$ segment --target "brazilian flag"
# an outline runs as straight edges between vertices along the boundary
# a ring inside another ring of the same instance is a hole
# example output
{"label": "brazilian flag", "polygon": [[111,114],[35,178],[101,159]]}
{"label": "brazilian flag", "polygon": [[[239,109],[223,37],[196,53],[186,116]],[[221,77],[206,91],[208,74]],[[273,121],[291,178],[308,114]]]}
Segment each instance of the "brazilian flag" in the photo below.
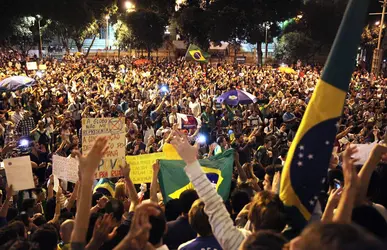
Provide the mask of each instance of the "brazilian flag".
{"label": "brazilian flag", "polygon": [[284,202],[288,215],[291,220],[291,226],[295,229],[302,229],[310,219],[316,204],[322,185],[325,181],[339,123],[353,70],[356,62],[355,60],[368,7],[369,0],[350,0],[322,75],[316,87],[294,140],[290,148],[282,174],[280,193],[280,198]]}
{"label": "brazilian flag", "polygon": [[191,59],[198,62],[207,62],[207,58],[209,57],[209,54],[205,52],[197,46],[192,44],[191,44],[188,49],[186,53],[185,59]]}
{"label": "brazilian flag", "polygon": [[[178,199],[182,192],[188,189],[194,189],[193,185],[186,174],[184,168],[186,165],[184,161],[180,160],[160,160],[160,165],[159,180],[160,188],[164,198],[164,203],[166,203],[172,199]],[[206,173],[207,177],[217,190],[220,196],[225,200],[228,198],[230,189],[233,169],[234,155],[234,150],[231,149],[208,159],[199,160],[203,171]]]}
{"label": "brazilian flag", "polygon": [[112,182],[107,178],[101,178],[95,186],[93,190],[93,193],[98,192],[100,192],[105,195],[111,197],[113,197],[115,193],[115,184]]}

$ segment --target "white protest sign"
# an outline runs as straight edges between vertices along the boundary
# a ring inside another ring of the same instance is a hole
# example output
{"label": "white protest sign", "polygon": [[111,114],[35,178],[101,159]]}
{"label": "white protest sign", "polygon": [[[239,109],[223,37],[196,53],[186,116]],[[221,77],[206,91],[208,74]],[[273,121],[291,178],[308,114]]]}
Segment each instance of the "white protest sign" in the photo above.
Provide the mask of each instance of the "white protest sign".
{"label": "white protest sign", "polygon": [[29,156],[24,156],[22,157],[12,158],[4,160],[4,164],[6,175],[8,185],[12,185],[14,191],[25,190],[35,188],[32,171],[31,161]]}
{"label": "white protest sign", "polygon": [[201,120],[196,118],[192,115],[188,115],[179,113],[176,114],[177,118],[177,122],[179,129],[189,129],[196,128],[199,124],[201,127]]}
{"label": "white protest sign", "polygon": [[37,70],[38,68],[38,66],[36,62],[27,62],[26,64],[27,70]]}
{"label": "white protest sign", "polygon": [[359,158],[359,161],[355,164],[361,165],[365,163],[369,157],[370,154],[372,150],[375,145],[375,143],[371,143],[373,144],[354,144],[351,146],[356,146],[358,150],[358,152],[352,156],[354,157],[352,158]]}
{"label": "white protest sign", "polygon": [[73,158],[69,158],[63,157],[57,155],[53,155],[53,173],[56,178],[74,183],[78,182],[78,160]]}
{"label": "white protest sign", "polygon": [[120,165],[124,166],[125,162],[125,146],[126,138],[125,136],[126,132],[125,118],[84,118],[82,121],[82,148],[83,154],[87,154],[91,149],[95,140],[99,137],[108,137],[108,149],[97,170],[95,175],[95,179],[102,178],[118,177],[121,175],[119,167]]}

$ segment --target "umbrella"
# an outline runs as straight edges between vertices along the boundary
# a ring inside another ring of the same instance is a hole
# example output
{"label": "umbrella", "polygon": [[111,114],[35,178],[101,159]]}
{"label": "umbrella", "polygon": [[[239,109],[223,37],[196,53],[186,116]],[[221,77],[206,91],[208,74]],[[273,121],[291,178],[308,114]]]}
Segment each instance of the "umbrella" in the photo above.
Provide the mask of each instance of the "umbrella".
{"label": "umbrella", "polygon": [[294,74],[298,73],[293,69],[288,67],[279,67],[279,71],[285,73],[290,74]]}
{"label": "umbrella", "polygon": [[134,65],[138,66],[150,63],[151,62],[147,59],[138,59],[133,62]]}
{"label": "umbrella", "polygon": [[5,79],[0,82],[0,91],[14,91],[27,87],[31,86],[35,81],[34,79],[24,76],[13,76]]}
{"label": "umbrella", "polygon": [[245,91],[241,90],[231,90],[223,94],[217,98],[217,102],[220,103],[224,103],[233,106],[235,106],[239,104],[248,104],[257,102],[257,98],[253,95]]}

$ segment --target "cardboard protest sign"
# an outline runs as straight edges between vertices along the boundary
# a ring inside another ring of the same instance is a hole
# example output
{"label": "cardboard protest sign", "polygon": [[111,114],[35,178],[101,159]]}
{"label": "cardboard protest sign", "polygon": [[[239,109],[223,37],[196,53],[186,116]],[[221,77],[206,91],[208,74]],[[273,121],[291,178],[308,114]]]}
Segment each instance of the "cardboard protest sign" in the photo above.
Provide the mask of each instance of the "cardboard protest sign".
{"label": "cardboard protest sign", "polygon": [[147,154],[136,156],[127,156],[126,159],[127,163],[130,164],[131,169],[130,176],[134,184],[149,183],[150,183],[152,179],[153,171],[152,166],[157,160],[166,158],[165,157],[165,153],[155,153],[151,154]]}
{"label": "cardboard protest sign", "polygon": [[53,173],[56,178],[74,183],[78,182],[78,160],[73,158],[69,158],[63,157],[57,155],[53,155]]}
{"label": "cardboard protest sign", "polygon": [[105,156],[101,161],[95,175],[95,179],[101,178],[105,178],[116,177],[120,176],[120,171],[119,167],[120,165],[124,166],[125,160],[125,148],[126,144],[125,131],[125,118],[84,118],[82,121],[82,146],[83,154],[87,154],[91,149],[96,139],[104,136],[108,137],[108,150],[105,155]]}
{"label": "cardboard protest sign", "polygon": [[22,157],[12,158],[4,160],[4,164],[6,175],[8,185],[12,185],[14,191],[25,190],[35,188],[32,172],[32,168],[30,158],[29,156],[24,156]]}
{"label": "cardboard protest sign", "polygon": [[38,68],[38,67],[36,62],[26,62],[27,71],[28,70],[37,70]]}
{"label": "cardboard protest sign", "polygon": [[356,164],[360,165],[364,164],[367,160],[372,150],[375,145],[375,143],[371,143],[373,144],[354,144],[351,146],[356,146],[358,150],[358,152],[352,156],[354,157],[352,158],[359,158],[359,160]]}

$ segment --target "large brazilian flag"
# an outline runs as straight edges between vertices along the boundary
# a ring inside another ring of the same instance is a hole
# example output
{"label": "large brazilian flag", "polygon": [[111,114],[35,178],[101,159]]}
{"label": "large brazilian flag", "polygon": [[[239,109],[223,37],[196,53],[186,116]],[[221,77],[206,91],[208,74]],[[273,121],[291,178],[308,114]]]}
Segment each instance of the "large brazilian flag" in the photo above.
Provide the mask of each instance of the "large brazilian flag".
{"label": "large brazilian flag", "polygon": [[[164,203],[166,203],[172,199],[178,199],[182,192],[188,189],[194,189],[193,185],[186,174],[184,168],[186,165],[184,161],[180,160],[160,160],[160,165],[159,180],[160,188],[164,198]],[[234,149],[230,149],[220,154],[219,154],[208,159],[199,160],[202,170],[206,173],[207,177],[212,183],[217,190],[219,195],[225,200],[227,199],[229,195],[233,170],[234,154]]]}
{"label": "large brazilian flag", "polygon": [[197,46],[192,44],[191,43],[189,47],[187,50],[185,57],[188,61],[190,59],[199,62],[207,62],[207,58],[209,58],[209,54],[205,52]]}
{"label": "large brazilian flag", "polygon": [[342,113],[344,103],[355,64],[356,55],[360,41],[362,30],[364,25],[368,7],[369,0],[350,0],[322,75],[316,87],[294,140],[290,148],[288,155],[282,174],[280,194],[280,198],[284,202],[290,221],[292,227],[302,229],[310,219],[316,204],[321,189],[326,177],[335,139],[337,132],[339,119]]}

